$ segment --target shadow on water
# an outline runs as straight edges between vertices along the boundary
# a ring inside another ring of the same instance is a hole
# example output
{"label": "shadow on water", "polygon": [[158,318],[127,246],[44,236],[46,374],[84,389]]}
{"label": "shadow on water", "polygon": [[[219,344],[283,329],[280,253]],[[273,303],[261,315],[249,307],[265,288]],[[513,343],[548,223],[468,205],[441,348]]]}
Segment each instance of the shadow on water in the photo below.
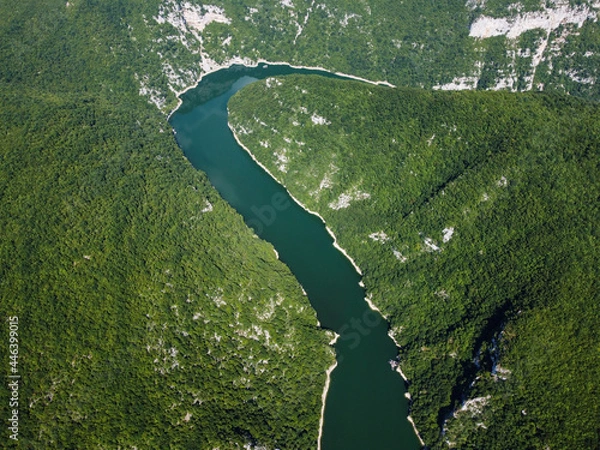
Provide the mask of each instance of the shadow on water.
{"label": "shadow on water", "polygon": [[348,259],[333,246],[333,240],[320,219],[304,210],[292,200],[286,190],[269,175],[237,144],[227,124],[227,102],[236,91],[257,79],[288,74],[309,74],[341,78],[325,72],[292,68],[281,64],[250,68],[237,66],[207,75],[199,85],[182,96],[183,104],[170,118],[179,144],[194,167],[205,172],[222,197],[238,211],[261,238],[270,241],[304,288],[322,326],[337,332],[340,336],[335,346],[338,364],[332,375],[326,403],[322,441],[323,450],[407,449],[414,450],[420,446],[407,418],[408,404],[404,396],[405,388],[402,378],[392,370],[388,361],[397,357],[397,348],[387,334],[388,325],[379,314],[371,310],[364,300],[365,292],[359,285],[360,277]]}

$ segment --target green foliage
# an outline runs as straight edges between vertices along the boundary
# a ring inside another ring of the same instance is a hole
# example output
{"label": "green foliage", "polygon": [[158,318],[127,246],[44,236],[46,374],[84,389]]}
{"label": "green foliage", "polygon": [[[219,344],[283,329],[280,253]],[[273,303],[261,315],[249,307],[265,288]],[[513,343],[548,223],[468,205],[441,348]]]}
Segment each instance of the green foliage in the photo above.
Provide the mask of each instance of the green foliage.
{"label": "green foliage", "polygon": [[[418,0],[354,2],[347,0],[332,0],[322,3],[270,0],[221,0],[210,3],[219,7],[230,23],[211,22],[197,36],[192,28],[172,25],[165,20],[170,14],[180,18],[184,17],[177,3],[147,3],[145,23],[132,23],[136,50],[147,58],[148,64],[139,74],[147,84],[165,97],[164,111],[170,110],[175,101],[173,92],[193,83],[200,75],[199,62],[203,60],[206,68],[229,63],[233,58],[240,57],[252,60],[282,61],[297,65],[317,66],[374,80],[386,80],[396,85],[429,88],[461,83],[465,76],[470,87],[483,89],[544,90],[565,92],[598,99],[599,57],[598,43],[600,22],[594,20],[593,14],[598,12],[591,1],[572,1],[570,15],[581,15],[582,10],[589,12],[582,25],[567,22],[549,33],[541,26],[509,38],[504,35],[484,38],[470,37],[470,27],[477,19],[497,17],[511,24],[529,19],[531,25],[529,13],[536,12],[540,17],[565,14],[557,4],[532,0],[517,3],[505,0],[485,1],[446,0],[426,3]],[[195,4],[186,2],[191,9]]]}
{"label": "green foliage", "polygon": [[[164,116],[140,94],[136,75],[146,64],[129,35],[128,18],[140,20],[145,6],[117,1],[75,2],[69,7],[63,2],[26,2],[2,7],[0,85],[0,305],[3,375],[8,368],[8,316],[19,316],[19,371],[21,375],[19,439],[16,448],[239,448],[247,444],[300,449],[315,447],[326,368],[333,362],[330,334],[318,329],[316,316],[289,270],[277,260],[271,246],[256,239],[241,218],[219,197],[204,175],[193,169],[177,147]],[[8,389],[0,389],[0,417],[9,418]],[[2,444],[10,448],[6,427],[2,433]]]}
{"label": "green foliage", "polygon": [[230,100],[230,122],[244,143],[308,208],[319,212],[363,270],[366,289],[391,322],[391,331],[400,346],[401,367],[409,379],[413,401],[411,413],[427,444],[434,447],[479,448],[594,448],[598,446],[597,422],[599,385],[598,280],[599,256],[597,222],[599,215],[600,116],[597,104],[557,95],[478,92],[428,92],[372,86],[361,83],[313,77],[288,76],[247,86]]}
{"label": "green foliage", "polygon": [[[203,175],[192,170],[176,146],[165,119],[147,100],[152,99],[164,113],[177,105],[176,93],[199,79],[201,61],[223,63],[235,56],[319,66],[403,85],[430,87],[470,74],[483,61],[478,87],[493,87],[514,63],[506,52],[539,46],[539,32],[525,33],[517,43],[501,37],[479,41],[468,37],[470,23],[481,14],[509,17],[508,2],[493,1],[471,10],[460,0],[424,3],[416,0],[356,2],[338,0],[317,4],[296,1],[291,9],[278,0],[215,1],[232,23],[210,23],[202,32],[202,40],[156,18],[180,4],[152,0],[26,0],[0,5],[0,313],[21,316],[23,373],[21,442],[24,448],[79,448],[129,446],[156,448],[235,447],[250,442],[289,448],[314,447],[324,371],[333,358],[313,313],[288,270],[274,258],[272,248],[256,240],[237,216],[220,200]],[[339,110],[363,111],[323,141],[339,160],[329,160],[330,152],[307,152],[302,168],[311,166],[320,183],[332,163],[341,170],[331,174],[336,187],[308,200],[317,208],[337,200],[341,187],[364,182],[378,202],[375,209],[336,212],[328,218],[366,271],[366,281],[394,322],[414,324],[401,337],[407,373],[414,379],[413,392],[428,390],[432,395],[415,396],[414,417],[433,443],[439,409],[457,403],[450,391],[466,374],[485,319],[506,305],[506,313],[529,307],[509,324],[526,337],[505,343],[504,357],[513,371],[514,386],[525,386],[524,379],[546,382],[539,366],[513,367],[536,331],[559,319],[566,292],[544,306],[550,313],[538,316],[539,300],[522,287],[533,285],[542,293],[559,272],[582,300],[586,284],[582,272],[595,267],[595,229],[583,230],[593,213],[595,174],[591,169],[582,176],[581,167],[596,154],[595,109],[560,98],[526,97],[518,101],[538,105],[530,118],[512,97],[492,97],[506,109],[499,115],[467,96],[447,97],[403,91],[406,98],[376,104],[363,88],[341,88]],[[534,76],[534,86],[598,99],[599,24],[589,19],[579,30],[567,24],[551,33],[546,52]],[[570,414],[581,437],[547,431],[555,417],[545,392],[526,432],[552,442],[594,443],[588,414]],[[425,242],[414,230],[432,236],[453,220],[458,224],[452,246],[486,239],[484,255],[460,253],[420,254]],[[586,350],[582,357],[598,355],[588,336],[562,334],[557,336],[556,352],[569,342]],[[508,428],[525,420],[509,398],[507,409],[494,408],[495,417]],[[587,409],[597,386],[587,383],[587,395],[562,397],[569,412]],[[507,175],[510,189],[491,191],[485,204],[477,200],[490,178]],[[555,143],[555,129],[567,129],[588,153],[570,153],[570,142]],[[463,125],[461,142],[441,128],[443,112]],[[376,217],[369,234],[384,228],[393,242],[372,243],[361,226]],[[291,166],[286,184],[299,188],[311,173]],[[516,62],[519,89],[532,73],[528,56]],[[550,262],[529,256],[550,245],[560,245]],[[453,306],[443,307],[431,286],[443,284]],[[321,140],[324,128],[303,127],[306,143]],[[269,332],[273,345],[249,335],[250,326]],[[532,137],[519,140],[506,129],[538,130]],[[355,168],[358,149],[378,150],[379,158],[364,157]],[[280,297],[284,299],[268,322],[259,320]],[[386,135],[372,125],[381,123],[380,113],[392,122]],[[400,270],[392,249],[411,259]],[[7,416],[6,391],[0,391],[0,415]],[[541,225],[538,219],[546,209],[557,217]],[[575,365],[566,365],[564,379],[578,376]],[[314,98],[314,104],[332,121],[328,106]],[[431,216],[425,212],[434,207],[455,213]],[[521,397],[528,402],[541,393],[533,388]],[[548,54],[554,42],[563,42],[557,54]],[[404,101],[410,110],[394,120]],[[578,360],[587,374],[595,365]],[[526,1],[523,12],[540,8]],[[469,130],[480,117],[484,119],[480,128]],[[506,228],[507,218],[515,221],[515,230]],[[430,350],[421,351],[415,343],[423,341]],[[6,347],[0,347],[0,358],[6,362]],[[499,209],[486,219],[491,204]],[[556,371],[567,363],[556,358]],[[581,270],[565,271],[568,262]],[[373,87],[373,97],[387,96]],[[531,152],[516,152],[531,143]],[[440,157],[439,149],[455,149]],[[547,266],[546,278],[537,276]]]}

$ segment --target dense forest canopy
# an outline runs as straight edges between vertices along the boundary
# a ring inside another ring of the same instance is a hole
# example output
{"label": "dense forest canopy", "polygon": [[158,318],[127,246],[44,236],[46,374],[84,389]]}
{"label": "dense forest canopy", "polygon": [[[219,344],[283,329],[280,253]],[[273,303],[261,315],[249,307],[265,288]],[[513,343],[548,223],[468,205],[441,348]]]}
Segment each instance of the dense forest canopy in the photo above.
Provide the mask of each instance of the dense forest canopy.
{"label": "dense forest canopy", "polygon": [[364,282],[371,299],[391,321],[391,332],[400,346],[400,367],[409,380],[413,418],[426,443],[435,448],[596,448],[598,444],[599,349],[597,280],[600,274],[597,221],[599,216],[600,111],[598,104],[558,95],[475,92],[448,93],[382,87],[318,77],[287,76],[255,83],[241,90],[229,102],[231,126],[245,145],[307,207],[320,213],[364,272]]}
{"label": "dense forest canopy", "polygon": [[146,68],[138,73],[147,97],[167,111],[175,102],[173,93],[193,83],[201,72],[238,60],[252,63],[261,60],[286,62],[298,65],[318,66],[374,80],[385,80],[396,85],[438,89],[547,90],[565,92],[584,97],[600,98],[597,81],[600,75],[600,38],[598,16],[600,4],[587,0],[525,0],[518,2],[506,0],[444,0],[432,2],[417,0],[382,0],[360,1],[346,0],[308,1],[286,0],[222,0],[203,5],[167,0],[157,9],[148,5],[144,23],[132,23],[131,35],[135,35],[137,48],[162,71],[157,73]]}
{"label": "dense forest canopy", "polygon": [[[329,334],[317,327],[315,314],[289,270],[275,258],[272,247],[258,240],[179,151],[165,117],[177,104],[176,93],[193,84],[203,73],[233,61],[281,60],[300,65],[314,65],[400,85],[441,89],[463,88],[560,91],[598,100],[599,39],[596,2],[445,1],[426,4],[417,0],[325,1],[221,0],[205,4],[167,0],[25,0],[0,3],[0,307],[1,318],[20,317],[20,443],[23,448],[171,447],[176,448],[238,448],[245,445],[303,449],[315,447],[325,370],[333,361]],[[446,435],[459,445],[477,447],[510,429],[515,442],[568,442],[570,447],[597,445],[593,399],[597,398],[596,273],[597,171],[597,110],[590,104],[554,96],[494,97],[446,96],[403,91],[414,108],[397,117],[398,105],[365,97],[364,87],[354,87],[339,99],[363,114],[349,122],[356,131],[331,147],[359,152],[380,139],[385,152],[364,167],[363,181],[379,178],[376,209],[356,209],[344,225],[337,214],[326,215],[366,272],[367,287],[394,324],[413,324],[397,336],[414,397],[413,412],[428,441],[435,443],[446,413],[459,406],[458,390],[480,373],[482,378],[467,395],[493,398],[482,422],[465,413],[445,422]],[[353,186],[358,170],[348,159],[337,163],[336,188]],[[441,112],[458,115],[463,142],[458,142],[442,127]],[[457,230],[443,252],[422,252],[427,237],[438,247],[444,227]],[[423,154],[389,142],[383,133],[403,133]],[[495,382],[494,352],[512,372],[505,382]],[[382,219],[368,234],[386,232],[393,241],[365,238],[363,225]],[[8,389],[0,389],[0,416],[9,418]],[[409,168],[402,188],[393,182],[393,167]],[[489,317],[509,317],[501,328],[482,329]],[[470,127],[475,113],[486,118],[489,130]],[[334,87],[310,81],[326,100]],[[316,167],[324,168],[330,152],[314,154]],[[486,183],[504,177],[508,185],[492,189]],[[490,24],[492,35],[478,33],[480,24]],[[442,157],[434,151],[442,146],[455,149]],[[397,271],[397,252],[409,260]],[[1,345],[0,360],[8,361],[8,347]],[[465,302],[475,296],[480,300],[474,310]],[[437,309],[447,294],[449,310]],[[562,421],[549,427],[558,410]]]}
{"label": "dense forest canopy", "polygon": [[[316,446],[325,370],[334,362],[329,333],[318,329],[316,315],[291,272],[277,260],[271,246],[255,238],[242,219],[219,197],[204,175],[193,169],[178,148],[163,115],[141,95],[132,70],[144,62],[133,50],[119,3],[80,3],[66,9],[64,3],[44,5],[34,2],[3,7],[0,99],[0,309],[3,336],[8,339],[7,317],[19,316],[19,392],[19,442],[10,441],[6,427],[2,432],[2,446],[25,448],[239,448],[247,444],[303,449]],[[9,419],[9,390],[0,389],[0,416]],[[8,346],[1,345],[2,366],[8,369]]]}

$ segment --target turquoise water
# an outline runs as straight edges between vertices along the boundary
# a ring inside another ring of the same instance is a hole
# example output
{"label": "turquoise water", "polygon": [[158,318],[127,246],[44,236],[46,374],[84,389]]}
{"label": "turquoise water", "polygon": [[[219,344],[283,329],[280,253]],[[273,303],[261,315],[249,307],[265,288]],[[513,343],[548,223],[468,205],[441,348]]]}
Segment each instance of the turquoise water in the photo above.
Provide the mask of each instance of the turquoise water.
{"label": "turquoise water", "polygon": [[392,370],[388,361],[397,355],[396,346],[387,334],[388,325],[379,314],[372,311],[364,300],[365,292],[359,285],[360,277],[346,257],[333,246],[333,240],[320,219],[301,208],[289,196],[286,190],[259,166],[236,142],[227,124],[227,102],[232,95],[247,84],[268,76],[303,73],[334,76],[325,72],[297,69],[279,64],[253,68],[237,66],[206,76],[199,85],[182,96],[183,104],[170,118],[179,144],[194,167],[205,172],[222,197],[236,209],[261,238],[271,242],[278,252],[281,260],[288,265],[305,290],[322,326],[337,332],[340,336],[335,346],[338,364],[331,377],[331,383],[326,402],[322,443],[322,450],[385,450],[390,449],[413,450],[419,448],[418,441],[407,419],[408,407],[403,379]]}

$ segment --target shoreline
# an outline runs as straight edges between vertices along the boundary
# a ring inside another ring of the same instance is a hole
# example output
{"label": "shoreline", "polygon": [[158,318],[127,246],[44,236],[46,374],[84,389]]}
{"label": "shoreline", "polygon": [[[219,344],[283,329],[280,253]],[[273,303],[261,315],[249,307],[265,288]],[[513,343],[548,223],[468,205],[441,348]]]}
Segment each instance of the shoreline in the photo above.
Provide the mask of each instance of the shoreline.
{"label": "shoreline", "polygon": [[288,66],[294,69],[301,69],[321,71],[330,73],[341,77],[363,82],[374,85],[385,86],[392,88],[397,87],[385,80],[381,81],[375,81],[337,71],[334,72],[323,67],[315,66],[294,65],[281,61],[270,61],[262,59],[252,60],[236,56],[225,62],[225,64],[219,65],[212,69],[202,73],[198,79],[189,86],[180,91],[174,91],[175,95],[178,101],[177,106],[170,111],[167,115],[167,121],[179,108],[184,101],[180,97],[188,91],[197,87],[203,79],[206,76],[224,69],[227,69],[234,65],[242,65],[249,68],[255,68],[262,64],[280,66]]}
{"label": "shoreline", "polygon": [[228,121],[228,126],[232,133],[238,145],[246,151],[255,163],[256,163],[280,185],[284,188],[290,197],[303,209],[309,213],[316,216],[320,219],[333,240],[333,246],[345,256],[350,262],[358,274],[362,277],[363,274],[360,268],[356,263],[338,243],[335,235],[331,229],[327,225],[324,218],[317,212],[311,210],[290,193],[286,186],[276,177],[272,174],[266,166],[260,162],[244,144],[240,140]]}
{"label": "shoreline", "polygon": [[[371,295],[369,293],[369,295],[364,298],[364,299],[371,309],[379,313],[383,319],[387,321],[389,324],[389,322],[387,318],[377,306],[373,303],[371,299]],[[399,347],[396,341],[392,338],[392,339],[398,348],[400,348]],[[389,332],[388,330],[388,336],[392,337]]]}
{"label": "shoreline", "polygon": [[[426,445],[419,432],[411,416],[408,414],[407,419],[412,427],[414,432],[422,447]],[[401,368],[399,360],[397,365],[396,370],[400,375],[403,379],[406,384],[409,385],[409,381]],[[388,332],[388,335],[393,341],[397,348],[400,348],[400,346],[394,337],[391,333],[391,328]],[[412,398],[410,394],[407,389],[405,396],[409,402],[412,402]]]}
{"label": "shoreline", "polygon": [[[422,447],[426,445],[421,436],[411,416],[408,414],[407,419],[412,427],[414,432]],[[386,316],[382,313],[380,309],[374,304],[368,295],[365,300],[371,309],[376,311],[389,323]],[[404,380],[405,384],[409,384],[408,378],[406,376],[403,372],[400,366],[400,362],[398,360],[398,365],[396,366],[396,370]],[[394,343],[397,349],[401,347],[400,346],[391,332],[391,329],[389,329],[387,334]],[[409,402],[413,402],[410,394],[407,389],[405,396]]]}
{"label": "shoreline", "polygon": [[[322,396],[322,404],[319,425],[319,430],[317,446],[317,450],[321,450],[321,446],[322,436],[324,424],[324,414],[326,405],[326,401],[331,381],[331,374],[338,364],[337,359],[335,359],[333,363],[326,371],[326,380],[323,391]],[[334,332],[334,338],[328,344],[333,347],[337,341],[340,336],[338,333]]]}
{"label": "shoreline", "polygon": [[[331,381],[331,374],[338,364],[336,359],[333,364],[326,370],[326,380],[324,388],[322,395],[322,405],[320,417],[319,428],[318,440],[317,445],[317,450],[321,450],[321,446],[322,436],[324,424],[324,416],[327,396]],[[338,335],[336,333],[336,337],[333,341],[334,344],[337,339]]]}
{"label": "shoreline", "polygon": [[[238,145],[246,151],[255,162],[279,184],[283,187],[291,198],[302,208],[306,211],[320,218],[329,233],[333,239],[333,246],[337,249],[351,262],[358,274],[362,277],[362,273],[360,269],[353,259],[349,256],[345,250],[337,244],[337,240],[335,234],[330,230],[322,216],[318,213],[309,209],[304,205],[290,193],[286,186],[265,167],[240,140],[228,121],[228,125]],[[323,397],[319,435],[318,448],[317,450],[321,450],[321,440],[324,417],[326,398],[330,382],[330,375],[337,365],[337,360],[327,371],[327,377]],[[426,445],[419,433],[411,416],[408,414],[407,419],[412,427],[414,432],[422,447]],[[387,318],[367,295],[364,299],[370,308],[380,314],[383,319],[387,321]],[[408,383],[408,379],[402,371],[399,364],[396,370],[401,376],[406,383]],[[388,329],[388,335],[392,340],[397,348],[401,348],[391,333]],[[364,284],[361,279],[358,284],[364,289]],[[333,345],[339,336],[336,332],[336,338],[332,341]]]}
{"label": "shoreline", "polygon": [[[208,75],[230,67],[234,65],[242,65],[253,68],[257,67],[261,64],[272,65],[284,65],[296,69],[318,70],[334,74],[344,78],[360,81],[370,84],[395,88],[396,86],[386,81],[373,81],[352,75],[339,72],[333,72],[321,67],[297,66],[284,62],[273,62],[260,59],[256,61],[235,57],[227,61],[227,65],[220,65],[209,71],[202,73],[196,82],[181,91],[175,93],[178,101],[176,107],[167,114],[167,122],[174,113],[179,109],[183,102],[182,95],[188,91],[197,87],[204,77]],[[228,126],[237,144],[249,154],[253,161],[257,164],[279,184],[283,187],[291,198],[304,210],[320,219],[333,240],[333,246],[344,255],[361,278],[358,283],[361,288],[366,289],[362,280],[363,274],[359,266],[347,252],[337,243],[337,238],[324,219],[318,212],[311,210],[290,193],[286,186],[276,177],[253,154],[240,140],[228,120]],[[326,370],[326,380],[322,395],[322,405],[319,426],[319,432],[317,446],[317,450],[321,450],[321,442],[324,424],[324,416],[327,396],[331,381],[331,374],[338,364],[336,359],[333,364]],[[418,431],[410,414],[407,419],[411,425],[416,436],[423,448],[425,444]],[[383,319],[387,321],[380,309],[375,306],[369,297],[364,298],[370,309],[380,314]],[[409,382],[398,365],[397,370],[405,382]],[[336,333],[334,338],[329,344],[333,346],[340,336]],[[398,344],[388,330],[388,335],[393,341],[398,349]],[[280,259],[277,250],[273,247],[277,259]],[[301,286],[304,295],[307,294]]]}
{"label": "shoreline", "polygon": [[[333,237],[333,246],[344,255],[351,263],[359,275],[362,277],[362,273],[359,267],[343,248],[338,245],[336,237],[326,224],[324,218],[319,214],[309,209],[290,193],[286,186],[271,173],[252,153],[240,140],[228,120],[228,126],[232,133],[238,145],[246,151],[254,161],[280,185],[284,188],[290,197],[303,209],[309,213],[319,217],[328,232]],[[324,416],[327,396],[331,380],[331,374],[338,364],[336,359],[332,365],[326,371],[326,380],[322,395],[322,405],[319,426],[319,432],[317,446],[317,450],[321,450],[321,443],[324,424]],[[335,336],[330,345],[334,345],[340,335],[334,332]]]}
{"label": "shoreline", "polygon": [[425,447],[426,444],[425,443],[418,432],[418,431],[411,416],[409,416],[411,415],[407,416],[407,419],[412,426],[416,436],[420,443],[422,447]]}

